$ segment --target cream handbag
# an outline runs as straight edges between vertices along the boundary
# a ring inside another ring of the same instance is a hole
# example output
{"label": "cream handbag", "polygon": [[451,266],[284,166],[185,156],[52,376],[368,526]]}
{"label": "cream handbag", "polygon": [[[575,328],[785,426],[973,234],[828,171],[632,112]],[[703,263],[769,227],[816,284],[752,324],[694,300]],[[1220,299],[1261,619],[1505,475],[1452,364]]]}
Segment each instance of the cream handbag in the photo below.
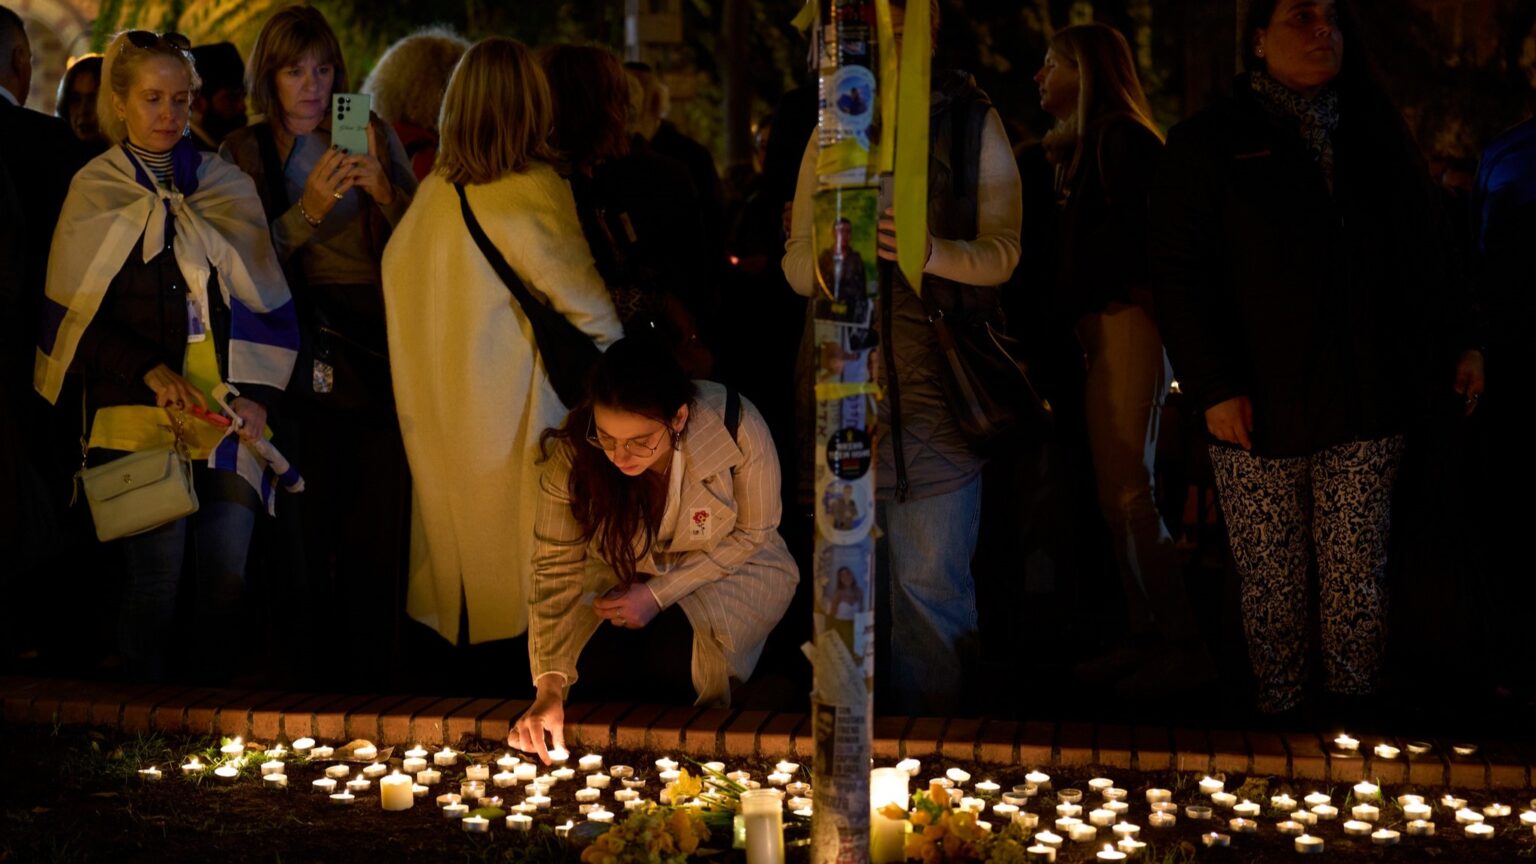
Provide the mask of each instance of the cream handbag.
{"label": "cream handbag", "polygon": [[175,444],[132,453],[93,468],[82,468],[77,475],[83,487],[99,541],[105,542],[146,532],[197,512],[199,505],[193,482],[193,463],[187,455],[181,419],[168,411],[176,438]]}

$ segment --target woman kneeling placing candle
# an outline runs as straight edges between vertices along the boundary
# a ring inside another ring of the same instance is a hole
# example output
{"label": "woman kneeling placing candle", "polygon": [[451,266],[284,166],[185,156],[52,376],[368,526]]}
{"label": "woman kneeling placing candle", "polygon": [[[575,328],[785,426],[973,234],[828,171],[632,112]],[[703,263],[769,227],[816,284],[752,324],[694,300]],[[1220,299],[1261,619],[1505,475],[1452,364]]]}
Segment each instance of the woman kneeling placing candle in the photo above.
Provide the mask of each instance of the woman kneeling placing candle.
{"label": "woman kneeling placing candle", "polygon": [[[508,734],[509,745],[544,756],[546,736],[563,747],[563,705],[567,689],[575,684],[579,695],[604,690],[603,698],[650,702],[684,701],[702,705],[728,705],[731,681],[749,678],[767,637],[792,598],[799,572],[776,528],[780,517],[780,471],[772,439],[757,409],[719,384],[690,381],[668,351],[641,339],[627,338],[615,343],[599,360],[590,381],[587,402],[573,410],[560,428],[546,431],[541,440],[546,457],[535,527],[529,648],[537,698]],[[577,683],[578,656],[588,687]]]}

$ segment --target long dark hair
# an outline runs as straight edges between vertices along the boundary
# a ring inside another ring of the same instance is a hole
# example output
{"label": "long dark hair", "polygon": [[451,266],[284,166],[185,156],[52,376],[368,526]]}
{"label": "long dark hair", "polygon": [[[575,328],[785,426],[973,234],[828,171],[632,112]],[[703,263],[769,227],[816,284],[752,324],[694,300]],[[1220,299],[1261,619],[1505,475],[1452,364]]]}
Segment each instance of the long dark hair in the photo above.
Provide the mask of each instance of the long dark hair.
{"label": "long dark hair", "polygon": [[547,77],[554,108],[553,144],[572,170],[591,167],[606,160],[622,157],[629,152],[629,139],[626,127],[629,109],[629,81],[617,56],[603,47],[562,44],[544,48],[539,55]]}
{"label": "long dark hair", "polygon": [[[595,542],[600,555],[614,570],[621,585],[634,583],[638,558],[650,552],[657,535],[666,493],[644,477],[626,477],[605,454],[585,440],[593,424],[593,405],[652,418],[669,426],[681,408],[694,402],[695,386],[667,349],[644,338],[624,338],[613,344],[598,361],[589,379],[586,401],[571,411],[561,426],[543,431],[540,441],[544,459],[551,453],[551,446],[567,448],[572,464],[567,484],[572,512],[581,527],[583,543]],[[635,540],[638,535],[643,541],[637,554]]]}

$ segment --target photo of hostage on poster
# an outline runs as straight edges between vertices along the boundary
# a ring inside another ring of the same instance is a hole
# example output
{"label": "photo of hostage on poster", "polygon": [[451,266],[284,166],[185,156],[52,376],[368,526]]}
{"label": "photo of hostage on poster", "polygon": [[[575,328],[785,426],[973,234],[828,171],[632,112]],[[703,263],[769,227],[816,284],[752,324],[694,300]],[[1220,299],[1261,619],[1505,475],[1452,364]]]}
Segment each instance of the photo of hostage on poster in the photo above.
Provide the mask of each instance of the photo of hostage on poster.
{"label": "photo of hostage on poster", "polygon": [[874,305],[870,299],[878,286],[876,233],[878,201],[878,189],[863,188],[824,190],[814,197],[813,242],[817,264],[816,273],[820,294],[816,300],[814,318],[865,327],[869,326]]}

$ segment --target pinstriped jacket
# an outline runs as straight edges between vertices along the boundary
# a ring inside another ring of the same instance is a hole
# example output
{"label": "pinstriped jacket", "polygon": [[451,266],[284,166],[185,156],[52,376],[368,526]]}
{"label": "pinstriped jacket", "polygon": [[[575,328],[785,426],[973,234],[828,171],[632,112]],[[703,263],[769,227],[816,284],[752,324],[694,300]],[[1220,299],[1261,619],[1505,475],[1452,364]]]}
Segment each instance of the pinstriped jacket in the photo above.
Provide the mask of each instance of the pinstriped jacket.
{"label": "pinstriped jacket", "polygon": [[[743,398],[738,438],[734,442],[724,423],[725,387],[701,380],[680,447],[683,472],[670,542],[658,541],[652,555],[642,557],[637,565],[663,609],[679,604],[695,631],[691,671],[699,705],[728,705],[731,680],[745,680],[752,673],[768,635],[786,610],[798,581],[798,569],[777,529],[781,517],[780,471],[772,438],[757,408]],[[536,516],[529,636],[530,665],[534,679],[550,671],[564,674],[568,685],[577,679],[577,658],[601,622],[583,597],[588,591],[600,594],[617,584],[616,577],[592,544],[581,541],[581,528],[570,508],[568,485],[570,454],[558,447],[544,467]]]}

